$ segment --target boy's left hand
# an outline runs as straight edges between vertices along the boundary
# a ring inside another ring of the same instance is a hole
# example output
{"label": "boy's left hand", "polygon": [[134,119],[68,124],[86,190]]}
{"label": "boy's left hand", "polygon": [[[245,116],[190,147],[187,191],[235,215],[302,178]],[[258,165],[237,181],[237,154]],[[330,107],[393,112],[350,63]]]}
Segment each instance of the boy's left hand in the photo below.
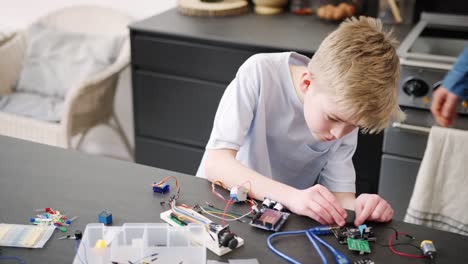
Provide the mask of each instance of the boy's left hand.
{"label": "boy's left hand", "polygon": [[382,222],[386,222],[391,220],[394,212],[391,206],[384,199],[379,196],[375,194],[361,194],[356,198],[355,203],[355,209],[356,217],[354,223],[357,226],[362,225],[366,220]]}

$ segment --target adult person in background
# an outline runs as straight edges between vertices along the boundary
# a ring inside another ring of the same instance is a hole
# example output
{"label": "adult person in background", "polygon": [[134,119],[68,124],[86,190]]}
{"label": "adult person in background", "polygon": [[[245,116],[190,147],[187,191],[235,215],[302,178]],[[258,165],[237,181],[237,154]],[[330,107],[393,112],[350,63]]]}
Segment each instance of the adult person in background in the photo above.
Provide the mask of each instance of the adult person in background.
{"label": "adult person in background", "polygon": [[464,50],[458,58],[457,61],[450,72],[445,77],[440,87],[434,91],[431,110],[437,122],[442,126],[446,127],[452,125],[456,117],[456,112],[457,104],[460,99],[468,100],[468,46],[465,46]]}

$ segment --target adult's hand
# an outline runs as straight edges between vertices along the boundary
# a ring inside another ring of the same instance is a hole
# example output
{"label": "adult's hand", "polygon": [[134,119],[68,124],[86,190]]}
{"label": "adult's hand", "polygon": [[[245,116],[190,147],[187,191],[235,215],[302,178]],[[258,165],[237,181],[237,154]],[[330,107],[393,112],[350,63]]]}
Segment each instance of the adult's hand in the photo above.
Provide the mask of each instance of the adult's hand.
{"label": "adult's hand", "polygon": [[458,100],[458,96],[452,93],[442,86],[434,91],[432,103],[431,110],[437,122],[442,126],[446,127],[453,124],[456,117],[456,108]]}

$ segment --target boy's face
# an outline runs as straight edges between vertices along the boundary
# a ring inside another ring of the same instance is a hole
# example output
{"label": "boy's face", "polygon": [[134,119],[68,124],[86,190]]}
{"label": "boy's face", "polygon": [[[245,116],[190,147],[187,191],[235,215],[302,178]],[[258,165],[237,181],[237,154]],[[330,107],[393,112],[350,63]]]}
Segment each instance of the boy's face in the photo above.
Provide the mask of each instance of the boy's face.
{"label": "boy's face", "polygon": [[317,140],[324,141],[330,141],[342,138],[344,136],[356,128],[356,126],[351,121],[351,116],[347,115],[346,110],[341,107],[339,107],[332,96],[326,93],[319,91],[321,87],[316,83],[312,83],[304,91],[304,114],[305,120],[310,131]]}

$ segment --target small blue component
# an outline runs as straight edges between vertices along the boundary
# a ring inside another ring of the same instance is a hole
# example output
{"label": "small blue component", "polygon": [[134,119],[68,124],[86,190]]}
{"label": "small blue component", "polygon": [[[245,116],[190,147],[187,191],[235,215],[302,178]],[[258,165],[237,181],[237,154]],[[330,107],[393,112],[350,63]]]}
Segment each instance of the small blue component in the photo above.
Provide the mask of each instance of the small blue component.
{"label": "small blue component", "polygon": [[105,210],[100,213],[98,217],[99,222],[104,224],[107,225],[111,224],[112,222],[112,214],[108,211]]}
{"label": "small blue component", "polygon": [[358,229],[360,231],[361,237],[363,235],[363,231],[367,228],[367,225],[365,224],[363,224],[359,226]]}
{"label": "small blue component", "polygon": [[163,185],[159,185],[153,186],[153,192],[164,194],[168,192],[169,192],[170,188],[170,185],[166,183],[166,184]]}

